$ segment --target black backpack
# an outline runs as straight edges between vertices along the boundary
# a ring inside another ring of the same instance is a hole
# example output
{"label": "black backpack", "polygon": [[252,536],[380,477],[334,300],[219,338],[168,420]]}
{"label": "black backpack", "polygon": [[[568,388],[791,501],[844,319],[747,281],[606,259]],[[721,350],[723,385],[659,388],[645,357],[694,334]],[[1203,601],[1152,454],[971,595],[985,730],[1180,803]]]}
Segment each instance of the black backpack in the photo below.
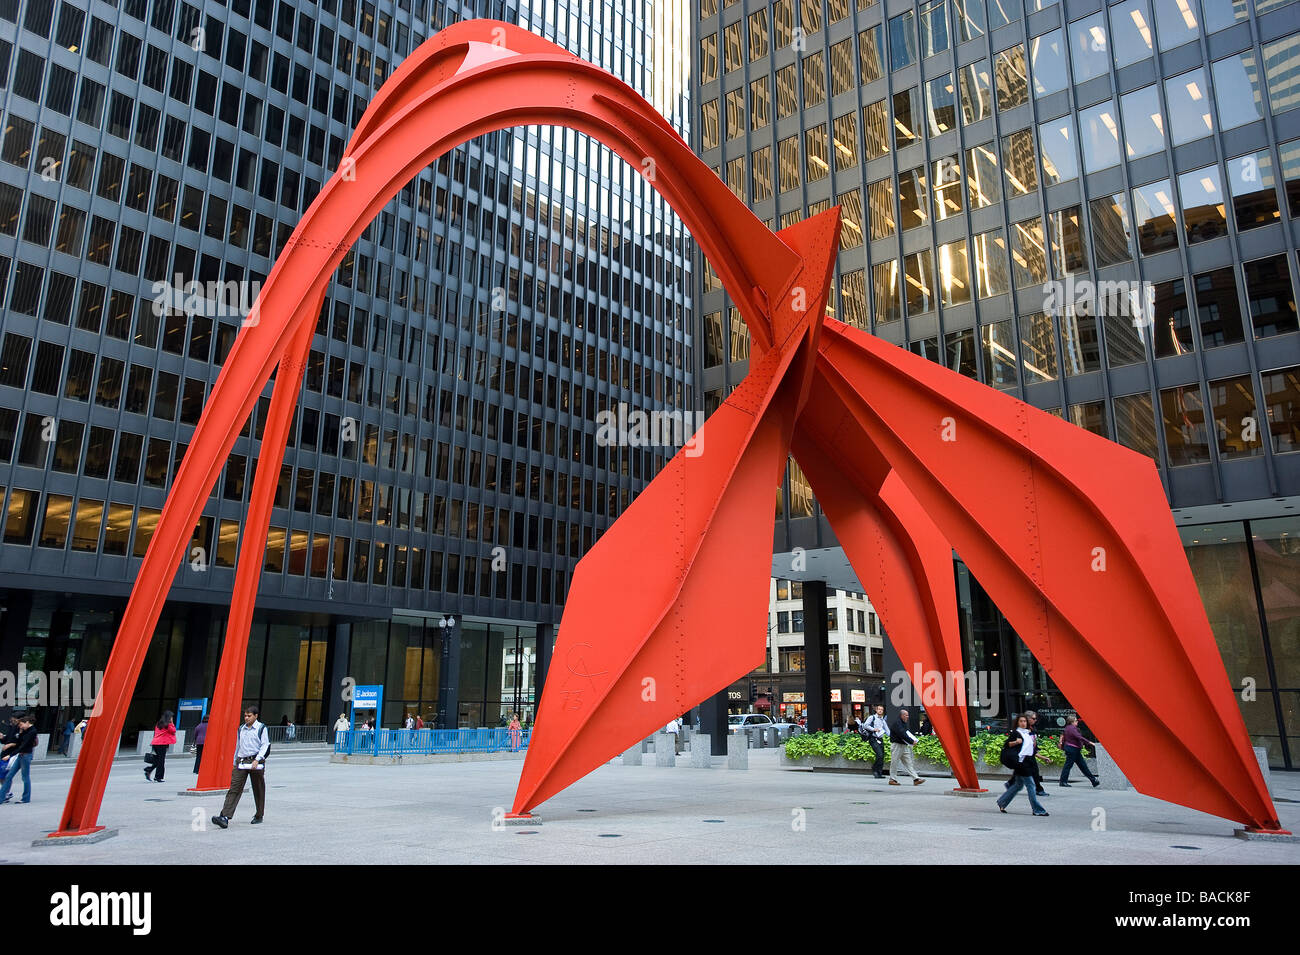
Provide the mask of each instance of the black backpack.
{"label": "black backpack", "polygon": [[1020,749],[1010,746],[1011,738],[1009,735],[1007,739],[1004,743],[1000,756],[1001,764],[1014,772],[1019,768],[1020,762],[1018,754]]}

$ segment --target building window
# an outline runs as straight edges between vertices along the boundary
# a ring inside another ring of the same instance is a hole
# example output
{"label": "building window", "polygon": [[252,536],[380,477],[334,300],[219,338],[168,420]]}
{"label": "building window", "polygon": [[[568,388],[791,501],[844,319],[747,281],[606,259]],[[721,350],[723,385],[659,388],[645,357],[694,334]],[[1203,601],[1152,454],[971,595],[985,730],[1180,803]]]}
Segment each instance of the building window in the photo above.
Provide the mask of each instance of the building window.
{"label": "building window", "polygon": [[1210,383],[1209,390],[1220,457],[1225,459],[1261,455],[1263,448],[1263,438],[1250,375],[1242,376]]}
{"label": "building window", "polygon": [[1152,19],[1148,0],[1125,0],[1109,8],[1112,39],[1111,54],[1118,69],[1151,57],[1153,53]]}
{"label": "building window", "polygon": [[1255,153],[1227,160],[1228,179],[1233,205],[1235,223],[1239,232],[1280,221],[1280,215],[1273,171],[1272,155],[1267,149]]}
{"label": "building window", "polygon": [[1012,265],[1014,281],[1017,288],[1024,288],[1044,284],[1047,279],[1047,260],[1045,236],[1042,220],[1038,217],[1012,225]]}
{"label": "building window", "polygon": [[894,94],[893,99],[894,123],[893,136],[895,149],[899,149],[921,140],[919,117],[920,106],[918,88],[914,87]]}
{"label": "building window", "polygon": [[1164,85],[1169,122],[1169,134],[1173,145],[1181,145],[1210,135],[1215,131],[1210,108],[1204,68],[1199,68],[1164,81]]}
{"label": "building window", "polygon": [[928,217],[928,203],[926,175],[923,166],[899,173],[898,179],[900,210],[900,220],[904,231],[924,225]]}
{"label": "building window", "polygon": [[748,19],[749,35],[749,59],[752,63],[768,54],[769,38],[767,11],[763,9],[750,15]]}
{"label": "building window", "polygon": [[957,118],[956,92],[952,75],[950,74],[926,82],[926,104],[929,132],[932,137],[956,128]]}
{"label": "building window", "polygon": [[1064,90],[1068,84],[1061,29],[1057,29],[1029,41],[1029,56],[1035,96],[1037,98]]}
{"label": "building window", "polygon": [[1081,222],[1081,210],[1079,206],[1073,206],[1051,213],[1047,217],[1050,233],[1052,258],[1056,274],[1062,277],[1070,273],[1088,271],[1088,255]]}
{"label": "building window", "polygon": [[986,298],[1007,293],[1010,289],[1006,239],[1003,230],[999,228],[973,237],[974,259],[974,280],[978,297]]}
{"label": "building window", "polygon": [[971,283],[970,279],[968,253],[965,238],[938,246],[939,279],[942,304],[947,307],[968,303],[971,299]]}
{"label": "building window", "polygon": [[804,137],[805,143],[805,178],[808,183],[818,181],[828,176],[830,172],[826,124],[821,124],[805,131]]}
{"label": "building window", "polygon": [[752,155],[751,169],[752,179],[752,198],[754,202],[760,202],[771,198],[773,189],[772,147],[766,146],[755,151]]}
{"label": "building window", "polygon": [[[1273,451],[1278,454],[1300,450],[1300,367],[1261,373],[1261,385],[1270,429]],[[9,514],[13,514],[12,500]],[[27,494],[33,492],[16,492]]]}
{"label": "building window", "polygon": [[1007,198],[1035,193],[1037,189],[1037,167],[1033,146],[1033,135],[1031,130],[1024,129],[1002,138],[1002,157],[1007,186]]}
{"label": "building window", "polygon": [[1079,125],[1085,173],[1093,173],[1118,165],[1120,161],[1119,130],[1117,112],[1113,100],[1079,111]]}
{"label": "building window", "polygon": [[776,72],[776,93],[777,115],[778,119],[783,119],[793,114],[798,107],[797,88],[797,81],[794,64],[780,68]]}
{"label": "building window", "polygon": [[1103,13],[1099,12],[1069,24],[1072,49],[1072,72],[1073,82],[1078,84],[1108,73],[1110,60],[1107,32]]}
{"label": "building window", "polygon": [[718,39],[716,33],[701,38],[700,47],[700,83],[703,84],[711,82],[717,79],[718,57]]}
{"label": "building window", "polygon": [[763,76],[749,83],[750,95],[750,129],[756,131],[767,127],[771,120],[771,90],[769,76]]}
{"label": "building window", "polygon": [[1017,385],[1015,345],[1011,318],[982,327],[981,332],[981,342],[984,353],[984,363],[987,379],[986,383],[995,388],[1013,388]]}
{"label": "building window", "polygon": [[1256,339],[1297,331],[1297,318],[1295,297],[1292,290],[1288,255],[1279,255],[1247,263],[1243,266],[1245,286]]}
{"label": "building window", "polygon": [[908,316],[912,317],[933,310],[935,306],[933,287],[933,267],[931,250],[925,249],[905,257],[906,300]]}
{"label": "building window", "polygon": [[1148,392],[1134,395],[1116,397],[1113,402],[1116,432],[1115,440],[1124,446],[1155,459],[1158,455],[1151,397]]}
{"label": "building window", "polygon": [[863,86],[881,79],[884,75],[882,28],[880,24],[858,33],[859,45],[859,64],[860,82]]}
{"label": "building window", "polygon": [[988,60],[981,60],[960,69],[957,74],[957,81],[960,97],[963,124],[970,125],[992,116],[993,95]]}
{"label": "building window", "polygon": [[1212,69],[1220,129],[1230,129],[1247,124],[1265,117],[1258,65],[1254,52],[1250,50],[1212,63]]}
{"label": "building window", "polygon": [[1265,80],[1269,94],[1270,108],[1275,115],[1300,106],[1300,34],[1293,35],[1263,46],[1263,59],[1265,66]]}
{"label": "building window", "polygon": [[[886,101],[880,100],[863,108],[863,126],[865,158],[869,160],[882,157],[890,152],[891,132]],[[1300,177],[1300,145],[1298,145],[1296,162],[1298,169],[1297,176]]]}
{"label": "building window", "polygon": [[1053,321],[1050,316],[1040,312],[1021,316],[1019,320],[1022,363],[1026,383],[1057,380],[1058,375],[1057,352]]}
{"label": "building window", "polygon": [[1159,49],[1163,52],[1195,40],[1199,36],[1198,14],[1197,5],[1186,0],[1154,0],[1154,13],[1157,35],[1159,39]]}
{"label": "building window", "polygon": [[718,147],[720,139],[719,109],[717,100],[711,100],[702,104],[701,111],[701,124],[702,146],[705,150],[713,149]]}
{"label": "building window", "polygon": [[1170,466],[1180,466],[1201,463],[1209,460],[1204,404],[1198,383],[1161,390],[1160,395],[1165,440]]}
{"label": "building window", "polygon": [[882,262],[872,265],[872,297],[875,322],[879,325],[899,320],[902,314],[900,275],[899,264],[897,260]]}
{"label": "building window", "polygon": [[850,113],[833,119],[833,143],[835,154],[835,165],[836,171],[842,171],[856,167],[858,163],[856,122],[856,113]]}
{"label": "building window", "polygon": [[[1194,275],[1195,302],[1203,347],[1207,348],[1244,341],[1244,334],[1234,269],[1228,267]],[[1160,303],[1160,285],[1157,289],[1157,303]],[[1180,280],[1175,285],[1181,286]]]}
{"label": "building window", "polygon": [[1039,125],[1039,141],[1044,185],[1050,185],[1078,178],[1078,160],[1074,142],[1075,138],[1073,117],[1068,116]]}
{"label": "building window", "polygon": [[1176,217],[1172,196],[1172,184],[1166,179],[1132,189],[1133,203],[1132,208],[1134,228],[1138,238],[1139,251],[1144,255],[1152,255],[1178,246]]}
{"label": "building window", "polygon": [[946,0],[938,0],[922,6],[920,13],[921,39],[921,57],[927,57],[949,50],[951,43],[949,32]]}
{"label": "building window", "polygon": [[1089,204],[1094,254],[1098,268],[1131,260],[1130,241],[1130,228],[1127,210],[1127,201],[1124,192],[1093,200]]}
{"label": "building window", "polygon": [[894,72],[916,62],[916,44],[913,13],[908,12],[889,19],[889,33],[890,71]]}
{"label": "building window", "polygon": [[[1154,289],[1154,304],[1153,326],[1155,355],[1159,357],[1189,353],[1194,350],[1191,328],[1190,310],[1186,293],[1186,287],[1182,278],[1157,284]],[[1230,282],[1232,270],[1227,268]]]}

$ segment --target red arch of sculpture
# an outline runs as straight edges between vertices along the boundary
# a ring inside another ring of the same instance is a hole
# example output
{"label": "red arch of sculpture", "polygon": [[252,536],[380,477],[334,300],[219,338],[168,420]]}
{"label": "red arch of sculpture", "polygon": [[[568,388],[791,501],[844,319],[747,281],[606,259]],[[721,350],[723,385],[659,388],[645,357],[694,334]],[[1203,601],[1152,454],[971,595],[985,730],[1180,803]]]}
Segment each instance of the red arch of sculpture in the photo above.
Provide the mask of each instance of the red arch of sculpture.
{"label": "red arch of sculpture", "polygon": [[[644,100],[615,78],[534,35],[502,22],[472,21],[451,26],[419,47],[384,86],[357,127],[340,169],[323,188],[280,255],[213,389],[145,556],[105,672],[99,718],[92,720],[56,837],[94,832],[111,761],[149,640],[204,502],[273,368],[279,366],[245,525],[199,788],[224,787],[233,749],[248,636],[275,486],[314,328],[331,275],[362,229],[416,173],[459,142],[511,125],[558,124],[592,135],[642,171],[688,226],[748,324],[753,344],[749,374],[686,449],[676,455],[581,561],[575,571],[514,809],[525,812],[753,668],[764,654],[774,491],[793,450],[906,665],[961,673],[950,545],[956,547],[1014,626],[1142,792],[1271,831],[1280,828],[1150,460],[824,316],[838,243],[838,209],[773,234],[730,192]],[[964,697],[929,709],[962,788],[979,787],[966,743]],[[1193,751],[1178,738],[1221,741]]]}

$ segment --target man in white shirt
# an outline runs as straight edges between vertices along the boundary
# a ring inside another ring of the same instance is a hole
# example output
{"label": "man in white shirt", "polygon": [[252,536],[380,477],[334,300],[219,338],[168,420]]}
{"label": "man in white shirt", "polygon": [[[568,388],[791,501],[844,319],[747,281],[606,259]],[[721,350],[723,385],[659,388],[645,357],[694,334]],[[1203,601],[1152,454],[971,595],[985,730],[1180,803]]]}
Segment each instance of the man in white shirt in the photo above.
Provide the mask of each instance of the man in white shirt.
{"label": "man in white shirt", "polygon": [[673,736],[674,746],[674,754],[679,756],[681,751],[680,740],[680,731],[682,724],[679,718],[673,718],[665,727],[664,732]]}
{"label": "man in white shirt", "polygon": [[239,728],[231,783],[220,815],[213,816],[211,820],[218,828],[226,829],[242,795],[246,780],[251,782],[255,803],[255,814],[250,823],[259,824],[263,822],[265,795],[264,764],[270,745],[265,725],[257,720],[261,710],[255,705],[251,704],[244,709],[244,722]]}

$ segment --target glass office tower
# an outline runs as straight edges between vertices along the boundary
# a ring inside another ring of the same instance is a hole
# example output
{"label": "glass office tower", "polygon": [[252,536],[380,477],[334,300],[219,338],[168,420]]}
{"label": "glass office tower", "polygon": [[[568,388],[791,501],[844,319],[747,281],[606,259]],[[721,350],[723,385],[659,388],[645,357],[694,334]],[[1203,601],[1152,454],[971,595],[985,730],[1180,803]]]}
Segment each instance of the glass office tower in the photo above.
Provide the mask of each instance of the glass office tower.
{"label": "glass office tower", "polygon": [[[693,385],[689,356],[690,265],[680,225],[637,174],[597,144],[564,130],[528,128],[476,138],[422,172],[376,218],[335,275],[318,326],[275,503],[244,687],[269,722],[330,723],[339,710],[341,680],[385,684],[387,725],[414,711],[439,726],[498,725],[509,711],[532,715],[549,637],[577,561],[674,450],[598,447],[596,414],[621,402],[651,411],[686,408]],[[650,3],[206,0],[0,0],[0,481],[5,523],[0,553],[0,671],[101,671],[138,566],[203,406],[250,302],[300,217],[338,163],[349,135],[379,85],[414,47],[453,21],[484,16],[515,22],[614,72],[684,123],[685,75],[655,68],[656,23]],[[240,533],[269,402],[269,385],[209,499],[144,665],[127,732],[146,726],[179,698],[211,695]],[[42,730],[81,713],[52,706],[41,708]]]}
{"label": "glass office tower", "polygon": [[[1300,330],[1296,309],[1300,238],[1300,5],[1287,0],[1033,0],[697,0],[694,145],[729,186],[775,229],[837,204],[844,215],[833,316],[1150,456],[1158,467],[1230,675],[1252,734],[1276,766],[1295,767],[1300,755],[1300,457]],[[1009,708],[1066,706],[1033,660],[1019,661],[1023,648],[971,576],[958,566],[969,663],[1001,660]],[[748,332],[710,271],[702,268],[697,292],[703,344],[698,357],[706,408],[712,409],[747,371]],[[777,550],[835,545],[800,472],[792,461],[778,505]]]}

